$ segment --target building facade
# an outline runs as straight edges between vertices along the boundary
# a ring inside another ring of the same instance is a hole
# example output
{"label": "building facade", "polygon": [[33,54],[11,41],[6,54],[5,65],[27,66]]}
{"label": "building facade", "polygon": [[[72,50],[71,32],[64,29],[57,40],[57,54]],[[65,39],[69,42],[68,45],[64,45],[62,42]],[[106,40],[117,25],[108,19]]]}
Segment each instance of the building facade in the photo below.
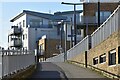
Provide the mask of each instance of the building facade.
{"label": "building facade", "polygon": [[38,12],[23,10],[24,11],[12,19],[10,20],[13,24],[13,26],[11,26],[11,29],[8,36],[8,45],[10,49],[14,49],[15,48],[19,49],[22,48],[24,50],[32,50],[37,49],[37,42],[43,35],[47,35],[53,38],[58,39],[60,38],[60,35],[56,33],[58,33],[57,29],[57,25],[56,27],[58,21],[63,20],[67,19],[65,18],[67,17],[59,16],[55,16],[51,14],[47,14]]}
{"label": "building facade", "polygon": [[[61,53],[63,53],[65,49],[65,40],[62,40],[62,48],[59,46],[61,41],[60,40],[60,39],[49,38],[45,35],[43,36],[42,37],[39,41],[38,44],[38,48],[39,58],[42,59],[40,58],[44,59],[52,57],[60,54]],[[70,43],[71,42],[67,41],[66,49],[68,49],[66,50],[70,49]]]}

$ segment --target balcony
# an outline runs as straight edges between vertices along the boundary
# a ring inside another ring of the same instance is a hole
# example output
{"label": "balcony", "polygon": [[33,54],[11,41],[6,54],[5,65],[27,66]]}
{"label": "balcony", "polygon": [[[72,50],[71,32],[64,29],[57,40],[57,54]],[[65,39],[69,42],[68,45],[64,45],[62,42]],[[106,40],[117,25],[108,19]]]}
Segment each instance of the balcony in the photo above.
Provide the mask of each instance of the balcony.
{"label": "balcony", "polygon": [[15,38],[13,38],[11,42],[10,40],[9,46],[12,47],[18,47],[22,46],[22,40]]}
{"label": "balcony", "polygon": [[[80,25],[81,23],[81,25],[90,24],[97,24],[98,22],[98,18],[95,16],[81,16],[80,19],[81,20],[76,22]],[[100,23],[102,23],[110,16],[103,16],[105,17],[100,17]]]}
{"label": "balcony", "polygon": [[18,26],[12,26],[11,31],[10,29],[9,35],[18,35],[22,33],[22,32],[21,28],[18,28]]}

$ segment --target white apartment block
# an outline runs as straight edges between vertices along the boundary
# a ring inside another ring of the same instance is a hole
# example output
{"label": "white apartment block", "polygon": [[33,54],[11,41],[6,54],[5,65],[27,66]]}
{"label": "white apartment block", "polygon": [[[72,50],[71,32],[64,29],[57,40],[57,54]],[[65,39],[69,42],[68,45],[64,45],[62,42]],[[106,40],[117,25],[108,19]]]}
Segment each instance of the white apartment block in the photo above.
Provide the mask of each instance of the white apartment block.
{"label": "white apartment block", "polygon": [[46,35],[51,38],[58,38],[61,36],[57,34],[57,21],[64,20],[67,18],[60,16],[55,16],[51,14],[48,14],[36,12],[31,11],[23,10],[24,11],[12,19],[11,20],[11,21],[13,24],[11,28],[10,32],[8,36],[8,43],[9,43],[8,45],[10,49],[15,48],[20,48],[29,50],[33,50],[36,49],[37,45],[37,41],[44,35]]}
{"label": "white apartment block", "polygon": [[[20,49],[22,48],[24,50],[32,50],[37,49],[37,43],[38,45],[37,41],[42,38],[43,35],[46,35],[48,39],[49,38],[56,39],[60,39],[60,27],[62,26],[57,23],[61,21],[61,20],[65,21],[63,20],[69,20],[69,22],[71,17],[73,18],[73,14],[74,14],[72,10],[72,13],[71,13],[67,15],[71,15],[70,16],[56,15],[37,12],[25,10],[22,11],[24,12],[22,12],[16,16],[12,19],[9,21],[12,22],[12,25],[8,35],[8,45],[9,49]],[[71,33],[69,29],[68,27],[68,33],[70,33]],[[81,13],[80,11],[79,14]],[[62,34],[64,34],[63,32]],[[69,35],[71,34],[67,34]]]}

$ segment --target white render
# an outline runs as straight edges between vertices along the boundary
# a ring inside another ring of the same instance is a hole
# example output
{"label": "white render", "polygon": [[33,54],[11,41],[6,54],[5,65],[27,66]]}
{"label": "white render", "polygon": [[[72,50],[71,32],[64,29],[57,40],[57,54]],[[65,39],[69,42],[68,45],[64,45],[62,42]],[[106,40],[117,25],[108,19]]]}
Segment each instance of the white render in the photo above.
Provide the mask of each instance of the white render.
{"label": "white render", "polygon": [[[43,21],[43,25],[48,25],[49,20],[44,18],[31,15],[27,14],[25,14],[13,22],[13,26],[17,26],[20,27],[19,23],[21,22],[22,26],[22,27],[21,27],[23,32],[22,33],[22,47],[28,50],[32,50],[36,49],[37,45],[36,41],[38,41],[43,35],[47,35],[49,37],[47,38],[52,38],[59,39],[60,37],[61,36],[57,35],[57,27],[53,26],[53,28],[31,28],[30,21],[32,19],[42,19]],[[25,20],[25,26],[23,27],[23,20]],[[25,37],[23,41],[23,34]],[[53,22],[52,25],[55,25],[53,23],[55,22]],[[10,45],[10,41],[8,44]]]}

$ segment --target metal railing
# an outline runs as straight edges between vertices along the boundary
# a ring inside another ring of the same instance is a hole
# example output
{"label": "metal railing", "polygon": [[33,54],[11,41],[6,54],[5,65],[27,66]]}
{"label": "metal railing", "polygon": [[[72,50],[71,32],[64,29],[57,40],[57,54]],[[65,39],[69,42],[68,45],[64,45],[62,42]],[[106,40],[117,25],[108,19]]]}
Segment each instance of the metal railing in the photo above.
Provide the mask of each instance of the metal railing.
{"label": "metal railing", "polygon": [[9,42],[9,46],[13,47],[14,46],[22,46],[22,40],[18,38],[16,39],[17,38],[12,38],[14,39]]}
{"label": "metal railing", "polygon": [[104,40],[108,38],[111,34],[117,31],[119,26],[118,24],[120,23],[119,20],[120,14],[119,16],[120,12],[120,6],[118,6],[118,7],[109,17],[98,29],[91,34],[92,44],[92,48],[99,44],[100,43]]}
{"label": "metal railing", "polygon": [[[97,16],[80,16],[80,22],[78,21],[79,24],[97,24],[98,23],[98,19]],[[110,15],[106,16],[102,16],[100,19],[100,23],[103,23],[109,16]]]}
{"label": "metal railing", "polygon": [[68,60],[74,57],[79,54],[89,50],[90,46],[89,45],[91,42],[90,38],[91,39],[89,35],[87,36],[81,41],[69,50],[67,52],[67,58]]}
{"label": "metal railing", "polygon": [[25,69],[31,65],[34,65],[35,63],[35,56],[33,52],[31,51],[23,51],[9,50],[0,50],[0,78],[2,78],[9,75],[16,73],[21,70],[24,69]]}
{"label": "metal railing", "polygon": [[[117,31],[118,31],[120,23],[119,19],[120,17],[120,4],[117,8],[109,17],[99,28],[90,35],[85,37],[85,38],[69,50],[67,52],[67,60],[71,60],[69,59],[73,58],[79,54],[89,50],[89,49],[94,47],[100,43],[104,40],[108,38],[111,34]],[[60,60],[63,61],[65,60],[63,60],[64,58],[64,54],[61,54],[52,58],[47,59],[51,61],[56,61],[56,62]]]}

